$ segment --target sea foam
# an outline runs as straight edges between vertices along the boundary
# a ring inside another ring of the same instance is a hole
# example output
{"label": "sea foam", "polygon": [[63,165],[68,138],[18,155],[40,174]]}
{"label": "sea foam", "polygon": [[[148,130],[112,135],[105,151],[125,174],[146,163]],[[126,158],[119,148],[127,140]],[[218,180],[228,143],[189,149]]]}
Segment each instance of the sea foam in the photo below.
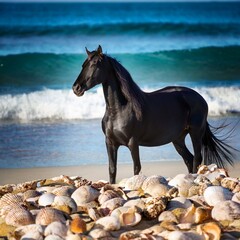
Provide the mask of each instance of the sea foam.
{"label": "sea foam", "polygon": [[[58,90],[48,89],[28,93],[18,94],[10,94],[0,95],[0,120],[26,121],[45,120],[62,120],[85,119],[103,118],[105,108],[105,103],[102,88],[98,87],[95,92],[86,92],[83,97],[78,97],[70,90]],[[239,102],[240,96],[240,88],[231,86],[232,87],[214,87],[208,88],[204,87],[194,89],[197,91],[204,97],[208,104],[209,108],[209,116],[218,116],[230,114],[240,114],[240,108]],[[145,91],[151,91],[154,89],[145,89]]]}

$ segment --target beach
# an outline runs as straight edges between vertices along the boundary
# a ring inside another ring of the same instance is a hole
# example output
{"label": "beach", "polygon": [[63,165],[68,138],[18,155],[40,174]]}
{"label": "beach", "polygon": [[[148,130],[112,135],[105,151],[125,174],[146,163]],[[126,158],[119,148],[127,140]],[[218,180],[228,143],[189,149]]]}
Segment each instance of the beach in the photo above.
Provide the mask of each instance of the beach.
{"label": "beach", "polygon": [[[21,183],[29,181],[34,180],[46,179],[62,175],[71,176],[79,176],[88,180],[91,181],[105,180],[108,181],[108,165],[102,164],[104,165],[88,165],[76,166],[54,167],[29,168],[9,169],[0,169],[0,185]],[[142,163],[142,169],[141,173],[147,176],[158,175],[166,177],[173,177],[179,174],[183,173],[187,174],[187,169],[183,161],[164,161],[160,162]],[[117,175],[117,182],[124,178],[128,178],[133,176],[133,164],[120,164],[116,167],[118,168]],[[238,161],[232,168],[230,165],[228,172],[231,177],[240,177],[240,164]]]}

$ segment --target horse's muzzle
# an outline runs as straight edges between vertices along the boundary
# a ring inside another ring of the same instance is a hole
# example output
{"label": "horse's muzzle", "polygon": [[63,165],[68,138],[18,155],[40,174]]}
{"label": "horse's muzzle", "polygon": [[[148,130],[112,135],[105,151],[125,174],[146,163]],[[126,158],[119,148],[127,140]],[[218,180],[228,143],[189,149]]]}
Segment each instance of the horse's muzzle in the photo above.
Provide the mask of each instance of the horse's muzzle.
{"label": "horse's muzzle", "polygon": [[82,96],[84,94],[85,90],[84,88],[83,88],[78,84],[75,85],[74,84],[72,88],[74,93],[78,96]]}

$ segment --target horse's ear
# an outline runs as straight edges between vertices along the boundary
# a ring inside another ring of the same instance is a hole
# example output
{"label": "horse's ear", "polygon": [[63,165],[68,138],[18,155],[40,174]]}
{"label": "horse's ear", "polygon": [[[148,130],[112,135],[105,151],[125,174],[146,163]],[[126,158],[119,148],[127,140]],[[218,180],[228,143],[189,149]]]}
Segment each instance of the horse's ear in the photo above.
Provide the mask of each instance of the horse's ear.
{"label": "horse's ear", "polygon": [[87,55],[88,55],[88,59],[89,57],[90,59],[91,53],[87,48],[88,47],[85,47]]}
{"label": "horse's ear", "polygon": [[102,48],[99,44],[97,51],[98,55],[102,55],[103,53],[102,52]]}

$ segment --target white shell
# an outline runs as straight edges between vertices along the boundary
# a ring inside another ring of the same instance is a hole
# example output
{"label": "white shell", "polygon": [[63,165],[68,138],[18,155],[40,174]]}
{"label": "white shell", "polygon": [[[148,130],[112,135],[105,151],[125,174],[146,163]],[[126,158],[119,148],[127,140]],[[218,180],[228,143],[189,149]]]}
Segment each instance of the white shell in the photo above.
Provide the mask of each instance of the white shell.
{"label": "white shell", "polygon": [[32,231],[28,232],[20,238],[22,239],[20,240],[30,240],[28,239],[35,240],[43,240],[43,238],[42,234],[37,231]]}
{"label": "white shell", "polygon": [[119,230],[121,226],[120,222],[118,218],[113,216],[107,216],[102,218],[101,218],[96,221],[96,224],[101,226],[104,230],[109,231],[114,231]]}
{"label": "white shell", "polygon": [[142,189],[145,191],[150,185],[161,184],[167,185],[168,184],[166,179],[164,177],[156,175],[152,175],[154,176],[147,177],[144,181],[142,185]]}
{"label": "white shell", "polygon": [[43,233],[44,231],[42,226],[38,224],[28,224],[30,225],[21,226],[15,229],[14,233],[16,234],[14,235],[23,236],[23,235],[28,233],[31,232],[38,232],[43,235]]}
{"label": "white shell", "polygon": [[136,208],[138,212],[142,212],[144,209],[145,205],[144,201],[140,198],[136,198],[138,199],[133,199],[126,202],[123,206],[128,207],[134,207]]}
{"label": "white shell", "polygon": [[232,221],[235,219],[240,219],[240,204],[236,202],[230,200],[228,201],[220,202],[214,206],[214,207],[212,210],[212,218],[218,221]]}
{"label": "white shell", "polygon": [[107,237],[111,237],[110,233],[107,231],[103,229],[97,228],[94,229],[89,232],[89,236],[90,236],[94,239],[102,239],[106,238],[107,240]]}
{"label": "white shell", "polygon": [[108,209],[111,211],[121,206],[125,203],[125,200],[121,198],[117,197],[118,198],[114,198],[107,201],[102,204],[101,207],[103,209],[107,208]]}
{"label": "white shell", "polygon": [[205,239],[201,236],[193,232],[185,232],[177,231],[173,231],[169,233],[167,239],[170,240],[194,240],[192,239],[197,240],[203,240]]}
{"label": "white shell", "polygon": [[113,198],[119,197],[119,194],[113,190],[107,190],[105,191],[99,195],[98,200],[99,204],[101,205],[105,202]]}
{"label": "white shell", "polygon": [[186,209],[190,207],[192,205],[191,201],[184,197],[175,197],[177,198],[173,198],[169,203],[168,201],[167,209],[170,210],[177,208],[182,208]]}
{"label": "white shell", "polygon": [[209,186],[211,187],[206,188],[203,195],[206,203],[211,206],[214,206],[223,201],[224,201],[232,199],[233,194],[232,193],[232,192],[227,189],[222,187],[223,186]]}
{"label": "white shell", "polygon": [[119,216],[120,222],[122,227],[123,226],[134,226],[138,224],[141,220],[142,218],[140,214],[136,212],[137,211],[133,208],[128,208],[127,211],[122,212]]}
{"label": "white shell", "polygon": [[63,240],[66,238],[63,238],[57,235],[49,235],[43,239],[48,240]]}
{"label": "white shell", "polygon": [[70,186],[60,186],[62,187],[58,187],[53,190],[52,193],[58,196],[69,196],[69,198],[76,189],[74,187]]}
{"label": "white shell", "polygon": [[232,198],[232,201],[234,201],[238,203],[240,203],[240,192],[238,192],[234,194]]}
{"label": "white shell", "polygon": [[137,175],[135,175],[132,177],[128,179],[127,180],[125,184],[125,189],[128,190],[137,190],[141,188],[143,183],[147,177],[145,175],[141,174]]}
{"label": "white shell", "polygon": [[45,193],[43,194],[39,197],[38,202],[39,206],[51,206],[52,202],[53,203],[55,196],[54,194],[50,193]]}
{"label": "white shell", "polygon": [[78,206],[80,206],[86,203],[93,201],[98,198],[99,194],[99,191],[94,188],[90,186],[84,185],[86,186],[82,186],[75,190],[71,196],[71,198],[73,198],[77,205]]}
{"label": "white shell", "polygon": [[169,189],[169,186],[165,184],[157,183],[153,184],[150,184],[145,188],[144,193],[151,195],[153,197],[158,197],[165,196]]}
{"label": "white shell", "polygon": [[64,224],[60,222],[53,222],[49,224],[46,228],[44,232],[45,237],[46,236],[51,235],[56,235],[61,237],[65,237],[67,234],[68,228],[64,222]]}
{"label": "white shell", "polygon": [[57,208],[63,206],[67,207],[71,209],[71,213],[73,213],[77,211],[77,206],[74,200],[71,198],[67,196],[56,196],[54,199],[54,203],[53,201],[52,206]]}

